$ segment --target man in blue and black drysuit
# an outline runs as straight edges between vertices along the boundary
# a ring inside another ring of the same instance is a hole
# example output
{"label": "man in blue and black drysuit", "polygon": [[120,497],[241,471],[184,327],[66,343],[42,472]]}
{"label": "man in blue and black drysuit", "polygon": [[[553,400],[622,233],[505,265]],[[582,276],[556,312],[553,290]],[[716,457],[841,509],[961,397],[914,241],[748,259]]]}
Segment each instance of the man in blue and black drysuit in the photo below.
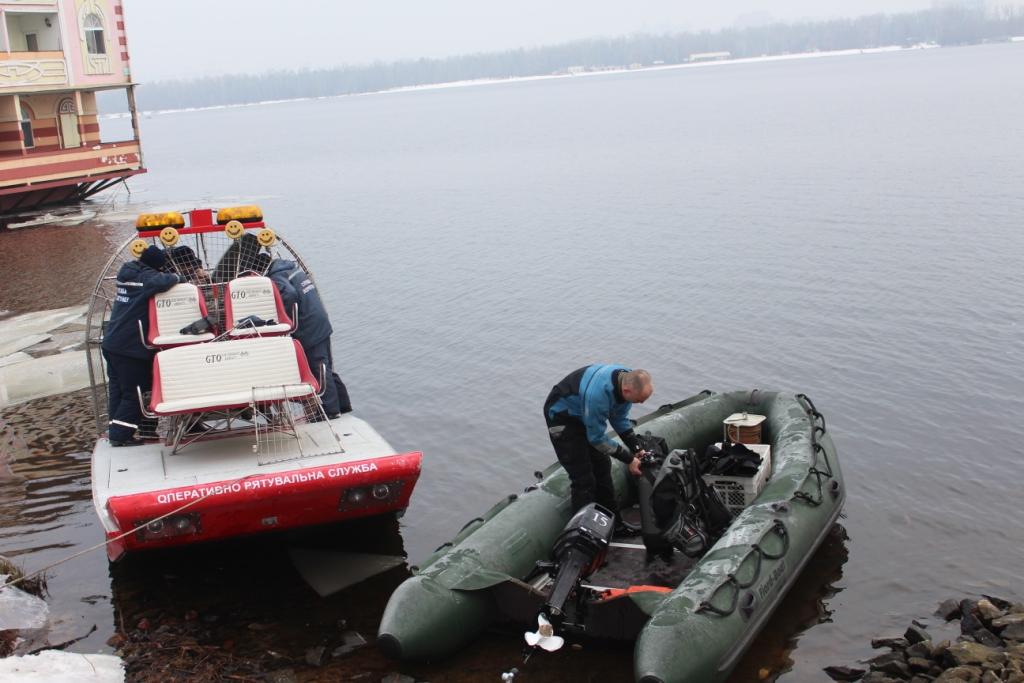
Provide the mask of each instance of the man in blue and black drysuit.
{"label": "man in blue and black drysuit", "polygon": [[[640,476],[640,457],[643,451],[628,418],[632,404],[645,402],[653,392],[653,383],[648,372],[640,369],[632,370],[620,365],[595,364],[581,368],[569,374],[553,387],[544,405],[544,413],[552,443],[559,461],[570,476],[573,511],[595,501],[617,515],[618,510],[611,473],[611,457],[627,464],[632,475]],[[610,438],[606,432],[609,422],[625,445],[620,444]]]}
{"label": "man in blue and black drysuit", "polygon": [[102,353],[107,363],[108,379],[108,407],[109,419],[108,434],[111,445],[116,447],[135,446],[144,443],[134,436],[143,420],[136,387],[147,393],[152,387],[152,362],[154,351],[144,345],[139,326],[141,320],[143,336],[149,333],[149,301],[155,294],[166,291],[186,278],[175,274],[162,272],[167,260],[166,252],[151,244],[142,253],[137,260],[124,263],[117,273],[116,292],[110,318],[103,331]]}

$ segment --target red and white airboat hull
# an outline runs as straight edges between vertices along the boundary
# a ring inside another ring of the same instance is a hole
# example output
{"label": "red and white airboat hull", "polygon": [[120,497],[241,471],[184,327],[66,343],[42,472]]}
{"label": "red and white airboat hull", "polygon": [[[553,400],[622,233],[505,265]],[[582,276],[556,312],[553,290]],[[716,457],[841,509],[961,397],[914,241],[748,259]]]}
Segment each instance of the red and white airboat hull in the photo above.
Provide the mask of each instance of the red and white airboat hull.
{"label": "red and white airboat hull", "polygon": [[92,473],[94,501],[108,540],[108,557],[113,561],[129,551],[186,544],[344,520],[405,510],[420,472],[421,454],[417,452],[397,454],[370,425],[349,413],[327,423],[297,424],[296,429],[331,426],[340,439],[342,452],[260,465],[251,435],[196,442],[175,453],[170,445],[155,443],[129,448],[113,448],[105,438],[99,440],[93,454]]}
{"label": "red and white airboat hull", "polygon": [[[138,239],[126,244],[110,258],[94,289],[87,319],[87,348],[98,432],[106,428],[106,386],[100,350],[104,322],[109,316],[118,268],[152,242],[169,250],[171,265],[187,280],[150,300],[149,331],[143,342],[154,350],[152,395],[137,397],[148,422],[147,444],[114,448],[105,437],[98,440],[92,458],[93,501],[106,535],[108,555],[112,562],[129,551],[174,546],[405,511],[420,472],[420,452],[397,453],[368,423],[350,413],[328,420],[319,396],[326,369],[310,367],[300,344],[288,336],[294,327],[274,285],[265,275],[267,266],[276,257],[294,261],[313,279],[299,255],[264,224],[258,207],[246,206],[220,210],[198,209],[187,213],[149,214],[138,217]],[[203,317],[212,329],[197,335],[182,328]],[[255,316],[269,324],[243,327],[240,322]]]}

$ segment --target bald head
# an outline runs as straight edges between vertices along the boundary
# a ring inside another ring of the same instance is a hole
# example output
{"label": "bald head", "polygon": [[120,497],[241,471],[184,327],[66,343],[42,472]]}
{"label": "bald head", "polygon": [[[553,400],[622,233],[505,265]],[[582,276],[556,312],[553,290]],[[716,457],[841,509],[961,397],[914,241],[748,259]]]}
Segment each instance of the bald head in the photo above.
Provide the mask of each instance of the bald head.
{"label": "bald head", "polygon": [[620,375],[620,388],[623,398],[627,401],[633,403],[643,403],[652,395],[654,390],[653,383],[650,373],[642,369],[637,369],[625,372]]}

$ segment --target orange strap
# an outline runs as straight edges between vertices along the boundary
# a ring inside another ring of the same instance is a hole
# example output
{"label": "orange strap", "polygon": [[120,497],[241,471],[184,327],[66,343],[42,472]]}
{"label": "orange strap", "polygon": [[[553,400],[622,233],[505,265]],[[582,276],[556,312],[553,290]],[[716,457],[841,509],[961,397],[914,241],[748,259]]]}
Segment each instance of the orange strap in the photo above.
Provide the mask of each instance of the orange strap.
{"label": "orange strap", "polygon": [[635,585],[622,589],[613,588],[603,591],[600,595],[600,600],[609,600],[621,597],[628,594],[646,592],[656,592],[663,593],[672,591],[672,589],[664,586],[644,585]]}

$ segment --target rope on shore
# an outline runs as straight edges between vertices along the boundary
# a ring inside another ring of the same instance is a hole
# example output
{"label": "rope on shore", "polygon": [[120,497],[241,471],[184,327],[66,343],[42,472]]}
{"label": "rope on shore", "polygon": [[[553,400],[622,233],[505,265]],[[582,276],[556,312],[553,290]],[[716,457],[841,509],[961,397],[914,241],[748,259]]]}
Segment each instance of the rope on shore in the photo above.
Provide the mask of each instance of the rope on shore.
{"label": "rope on shore", "polygon": [[[99,549],[104,548],[108,545],[137,532],[148,525],[179,513],[203,501],[214,494],[211,492],[188,502],[160,516],[135,527],[103,542],[84,549],[51,563],[30,573],[24,574],[20,577],[9,579],[1,585],[0,589],[15,585],[36,577],[51,569],[77,558]],[[251,474],[230,481],[229,484],[241,483],[248,479],[259,475]]]}

